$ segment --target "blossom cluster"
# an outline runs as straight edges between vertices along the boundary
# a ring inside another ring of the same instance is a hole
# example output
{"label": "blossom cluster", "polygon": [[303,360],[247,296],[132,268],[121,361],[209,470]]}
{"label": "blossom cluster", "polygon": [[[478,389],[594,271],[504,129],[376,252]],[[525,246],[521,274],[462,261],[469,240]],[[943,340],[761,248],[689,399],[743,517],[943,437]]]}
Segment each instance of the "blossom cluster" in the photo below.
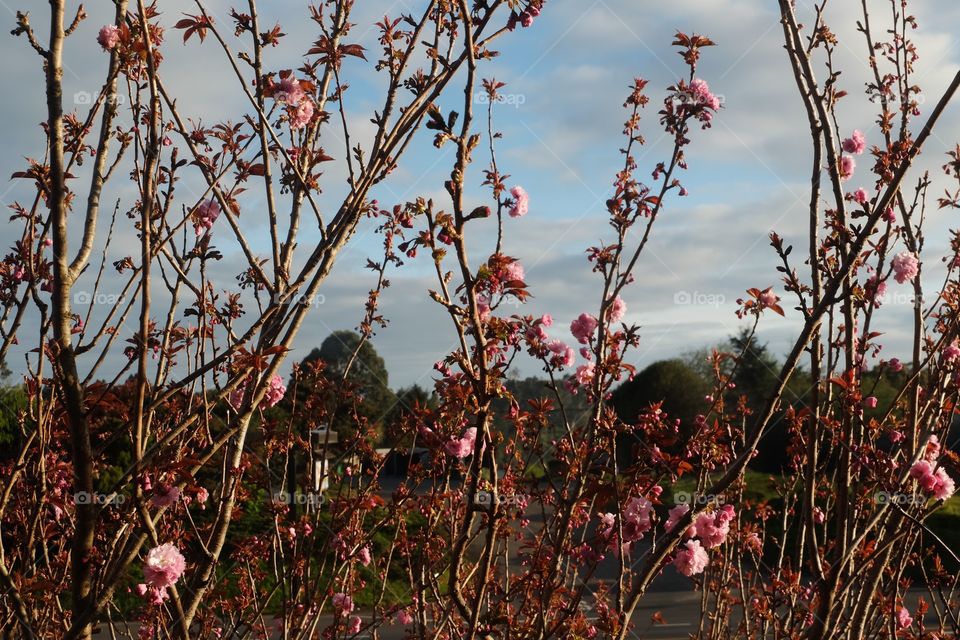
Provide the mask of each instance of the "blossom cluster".
{"label": "blossom cluster", "polygon": [[947,473],[943,466],[939,465],[937,461],[941,452],[941,446],[936,436],[930,436],[923,457],[912,465],[910,472],[910,477],[916,480],[921,489],[938,500],[946,500],[954,494],[956,489],[955,482]]}
{"label": "blossom cluster", "polygon": [[855,129],[850,138],[843,139],[842,146],[842,150],[846,153],[839,158],[839,175],[842,180],[848,180],[853,177],[856,167],[856,162],[853,155],[860,155],[866,150],[866,142],[863,133]]}
{"label": "blossom cluster", "polygon": [[[734,507],[728,503],[715,511],[700,513],[684,533],[684,538],[690,538],[676,553],[673,563],[679,572],[688,577],[702,572],[708,564],[709,558],[706,550],[720,546],[729,535],[730,526],[736,515]],[[666,531],[671,531],[689,511],[689,505],[682,504],[671,509],[665,527]]]}
{"label": "blossom cluster", "polygon": [[525,28],[531,27],[535,19],[540,16],[541,10],[539,4],[539,0],[532,2],[527,8],[519,12],[513,11],[508,19],[507,28],[511,31],[515,30],[518,24]]}
{"label": "blossom cluster", "polygon": [[143,570],[145,582],[137,585],[137,592],[142,596],[148,596],[151,603],[156,604],[162,604],[167,598],[166,589],[175,585],[185,571],[186,565],[184,557],[173,543],[165,543],[150,550],[146,557]]}
{"label": "blossom cluster", "polygon": [[315,103],[303,86],[312,87],[309,82],[298,80],[289,69],[279,72],[279,82],[270,82],[265,90],[265,94],[274,98],[276,102],[285,106],[289,123],[292,130],[302,129],[311,122],[315,114]]}

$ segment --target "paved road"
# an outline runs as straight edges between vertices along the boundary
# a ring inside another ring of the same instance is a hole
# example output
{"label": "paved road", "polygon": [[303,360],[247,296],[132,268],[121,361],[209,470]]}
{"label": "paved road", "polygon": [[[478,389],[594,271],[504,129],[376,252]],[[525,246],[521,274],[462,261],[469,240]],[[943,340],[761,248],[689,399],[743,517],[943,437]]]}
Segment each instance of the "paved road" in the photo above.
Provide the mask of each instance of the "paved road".
{"label": "paved road", "polygon": [[[697,620],[699,613],[699,594],[691,592],[682,593],[676,592],[650,593],[638,608],[635,618],[636,624],[635,633],[638,638],[657,640],[688,640],[688,634],[696,630],[692,621]],[[137,640],[137,627],[134,622],[128,629],[119,626],[115,627],[115,637],[104,624],[94,637],[98,640],[133,640]],[[379,637],[383,640],[403,640],[407,638],[404,626],[386,626],[380,628]],[[667,624],[655,625],[651,623],[650,616],[657,611],[661,613]],[[358,637],[358,640],[371,637],[367,635]],[[322,631],[324,624],[330,624],[325,621],[320,627]],[[280,638],[279,633],[274,640]],[[221,640],[231,640],[225,637]]]}
{"label": "paved road", "polygon": [[[690,634],[696,632],[700,614],[699,609],[700,593],[688,591],[665,591],[648,593],[641,602],[634,616],[634,634],[630,638],[641,638],[645,640],[688,640]],[[383,640],[403,640],[407,637],[404,633],[405,628],[400,626],[381,627],[379,637]],[[136,625],[132,625],[128,631],[118,627],[116,631],[116,640],[137,640]],[[907,604],[913,608],[919,596],[924,593],[919,590],[912,590],[907,597]],[[104,625],[95,636],[98,640],[111,640],[109,629]],[[659,611],[666,624],[654,624],[651,620],[651,616]],[[929,623],[935,621],[932,612],[927,618]],[[359,638],[370,638],[369,634]],[[328,621],[321,624],[321,630]],[[365,617],[362,611],[360,617]],[[231,640],[225,637],[221,640]]]}

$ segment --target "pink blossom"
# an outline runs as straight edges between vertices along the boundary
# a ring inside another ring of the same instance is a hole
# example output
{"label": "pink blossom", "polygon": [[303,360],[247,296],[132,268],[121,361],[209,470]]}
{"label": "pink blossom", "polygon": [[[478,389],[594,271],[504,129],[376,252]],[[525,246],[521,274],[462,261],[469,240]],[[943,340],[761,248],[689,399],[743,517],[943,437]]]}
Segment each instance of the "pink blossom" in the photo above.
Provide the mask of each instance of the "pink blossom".
{"label": "pink blossom", "polygon": [[220,213],[220,208],[218,202],[213,198],[198,205],[195,211],[195,219],[193,223],[197,237],[201,236],[206,232],[210,230]]}
{"label": "pink blossom", "polygon": [[280,375],[274,375],[270,381],[263,400],[263,404],[267,408],[273,407],[282,400],[286,392],[286,388]]}
{"label": "pink blossom", "polygon": [[883,218],[886,221],[892,223],[896,223],[897,217],[893,207],[888,206],[884,213]]}
{"label": "pink blossom", "polygon": [[246,384],[241,384],[229,394],[228,403],[235,411],[239,412],[242,407],[246,386]]}
{"label": "pink blossom", "polygon": [[[161,588],[151,587],[144,583],[136,584],[135,590],[137,594],[143,597],[149,596],[149,602],[155,605],[159,605],[163,604],[167,597],[166,590]],[[152,628],[147,626],[141,627],[141,631],[138,637],[143,638],[152,638]],[[151,631],[146,634],[142,633],[145,628]]]}
{"label": "pink blossom", "polygon": [[869,278],[865,284],[865,293],[872,302],[875,307],[880,307],[882,304],[887,292],[888,287],[886,281],[879,281],[878,276],[874,275]]}
{"label": "pink blossom", "polygon": [[552,316],[549,314],[544,314],[541,318],[541,323],[544,327],[548,327],[552,326],[553,322]]}
{"label": "pink blossom", "polygon": [[338,592],[332,596],[332,603],[334,608],[343,614],[348,614],[354,610],[355,606],[351,596],[349,594]]}
{"label": "pink blossom", "polygon": [[273,94],[276,100],[291,105],[298,105],[304,99],[305,94],[299,82],[291,75],[280,80]]}
{"label": "pink blossom", "polygon": [[166,543],[150,550],[147,555],[144,567],[144,576],[146,583],[142,590],[145,594],[148,587],[154,591],[154,600],[158,599],[163,600],[166,595],[162,593],[166,588],[175,585],[184,572],[186,567],[184,558],[174,544]]}
{"label": "pink blossom", "polygon": [[689,512],[689,506],[685,504],[681,504],[670,509],[667,520],[665,524],[665,530],[670,531],[674,529],[682,518]]}
{"label": "pink blossom", "polygon": [[515,218],[524,216],[528,212],[529,206],[529,196],[522,186],[515,186],[509,191],[513,199],[513,203],[509,211],[509,215]]}
{"label": "pink blossom", "polygon": [[721,105],[720,99],[711,92],[706,81],[696,78],[690,84],[690,90],[697,103],[715,111],[720,109]]}
{"label": "pink blossom", "polygon": [[119,44],[120,36],[119,29],[114,25],[104,25],[100,30],[96,41],[106,50],[111,50]]}
{"label": "pink blossom", "polygon": [[944,361],[951,362],[957,359],[960,355],[960,346],[958,346],[958,342],[955,340],[945,347],[942,353],[943,359]]}
{"label": "pink blossom", "polygon": [[595,374],[595,364],[591,362],[577,368],[575,375],[575,378],[578,383],[583,386],[589,385],[593,379]]}
{"label": "pink blossom", "polygon": [[780,299],[776,294],[771,287],[764,290],[759,294],[758,301],[762,307],[767,308],[775,306]]}
{"label": "pink blossom", "polygon": [[762,541],[759,536],[757,532],[752,532],[745,538],[744,544],[747,548],[759,554],[762,550]]}
{"label": "pink blossom", "polygon": [[873,396],[869,396],[863,400],[863,406],[868,409],[875,409],[878,404],[878,399]]}
{"label": "pink blossom", "polygon": [[576,353],[574,349],[568,346],[560,340],[553,340],[547,343],[547,347],[554,355],[554,361],[556,365],[564,367],[572,367],[576,360]]}
{"label": "pink blossom", "polygon": [[369,546],[365,546],[358,551],[358,557],[362,565],[367,566],[369,565],[372,559],[371,552]]}
{"label": "pink blossom", "polygon": [[676,556],[673,562],[679,572],[688,577],[698,574],[703,572],[709,561],[709,556],[698,540],[690,540],[685,543],[685,547],[677,551]]}
{"label": "pink blossom", "polygon": [[477,297],[477,309],[479,317],[481,322],[486,322],[490,317],[491,312],[491,308],[488,300],[484,297]]}
{"label": "pink blossom", "polygon": [[606,538],[610,538],[613,534],[613,530],[616,524],[616,517],[614,513],[606,512],[608,513],[599,514],[600,521],[602,528],[600,532],[601,537]]}
{"label": "pink blossom", "polygon": [[695,523],[696,535],[702,540],[705,547],[709,549],[716,547],[723,543],[729,533],[730,523],[735,518],[735,511],[732,505],[727,504],[717,511],[713,513],[702,513],[696,519]]}
{"label": "pink blossom", "polygon": [[922,485],[924,484],[924,480],[933,476],[934,465],[930,462],[925,460],[918,460],[911,468],[909,474]]}
{"label": "pink blossom", "polygon": [[903,366],[901,362],[898,358],[891,358],[889,362],[888,361],[888,366],[892,372],[898,372],[902,370]]}
{"label": "pink blossom", "polygon": [[404,609],[398,612],[397,616],[398,622],[402,625],[408,625],[413,622],[414,619],[412,615]]}
{"label": "pink blossom", "polygon": [[199,504],[204,505],[209,498],[209,494],[207,488],[201,487],[196,491],[195,498]]}
{"label": "pink blossom", "polygon": [[309,124],[312,119],[315,112],[315,108],[313,102],[309,99],[305,97],[297,106],[294,112],[290,118],[290,123],[291,129],[295,130],[300,129]]}
{"label": "pink blossom", "polygon": [[945,500],[952,496],[955,491],[955,482],[946,472],[942,467],[935,468],[933,462],[926,460],[919,460],[910,468],[910,476],[914,478],[925,492],[931,494],[938,500]]}
{"label": "pink blossom", "polygon": [[866,144],[864,134],[858,130],[854,130],[850,138],[844,139],[842,143],[842,148],[845,152],[858,155],[862,154],[866,148]]}
{"label": "pink blossom", "polygon": [[477,428],[471,427],[466,430],[461,438],[457,439],[453,439],[445,444],[445,448],[448,453],[453,456],[460,459],[466,458],[473,453],[475,446],[477,434]]}
{"label": "pink blossom", "polygon": [[901,284],[915,278],[919,272],[919,259],[912,253],[905,251],[896,255],[892,260],[892,267],[894,271],[894,276],[896,281]]}
{"label": "pink blossom", "polygon": [[839,167],[840,178],[843,180],[849,180],[853,176],[856,166],[855,159],[849,155],[844,155],[840,158]]}
{"label": "pink blossom", "polygon": [[862,188],[859,188],[851,194],[850,198],[857,203],[862,205],[867,203],[869,199],[869,195],[866,190]]}
{"label": "pink blossom", "polygon": [[172,506],[180,499],[180,490],[175,486],[164,486],[166,485],[160,487],[151,499],[151,504],[155,507],[159,508]]}
{"label": "pink blossom", "polygon": [[607,311],[609,322],[616,323],[623,319],[626,312],[626,305],[620,296],[616,296],[610,304]]}
{"label": "pink blossom", "polygon": [[362,625],[362,619],[358,616],[352,616],[349,621],[347,628],[347,633],[355,635],[359,633]]}
{"label": "pink blossom", "polygon": [[503,267],[500,276],[503,281],[506,282],[518,281],[523,282],[525,275],[525,271],[522,265],[519,261],[513,261]]}
{"label": "pink blossom", "polygon": [[913,619],[908,610],[904,607],[900,607],[896,614],[897,622],[899,628],[904,629],[909,627],[913,624]]}
{"label": "pink blossom", "polygon": [[582,344],[587,344],[590,338],[598,326],[598,320],[590,314],[584,313],[572,322],[570,327],[572,335]]}
{"label": "pink blossom", "polygon": [[956,489],[954,480],[949,476],[943,467],[938,467],[934,474],[936,483],[932,492],[934,497],[938,500],[946,500],[953,496]]}
{"label": "pink blossom", "polygon": [[654,511],[653,504],[648,500],[641,496],[636,496],[629,499],[622,513],[622,525],[624,542],[632,542],[640,539],[646,531],[650,530],[652,525],[651,520],[651,515]]}

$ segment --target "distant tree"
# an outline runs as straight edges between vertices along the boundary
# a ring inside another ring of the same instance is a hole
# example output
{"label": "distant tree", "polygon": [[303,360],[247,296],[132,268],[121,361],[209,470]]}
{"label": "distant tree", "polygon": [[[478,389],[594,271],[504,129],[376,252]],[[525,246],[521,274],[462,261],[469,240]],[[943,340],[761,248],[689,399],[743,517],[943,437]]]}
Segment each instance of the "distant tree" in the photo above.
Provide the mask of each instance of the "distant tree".
{"label": "distant tree", "polygon": [[404,429],[404,422],[406,418],[422,414],[424,409],[434,409],[437,403],[435,395],[417,384],[397,390],[395,394],[396,400],[393,407],[388,411],[385,419],[386,429],[382,444],[391,447],[409,447],[413,438],[409,431]]}
{"label": "distant tree", "polygon": [[[630,423],[654,404],[660,403],[660,409],[672,418],[680,420],[680,435],[689,434],[692,429],[696,415],[704,411],[704,397],[710,393],[710,386],[707,380],[679,358],[654,362],[630,380],[620,385],[613,393],[611,403],[621,420]],[[629,463],[638,442],[634,436],[621,438],[617,445],[619,461]]]}
{"label": "distant tree", "polygon": [[[26,409],[28,400],[22,385],[10,385],[6,382],[10,374],[4,363],[0,363],[0,452],[10,452],[11,457],[16,449],[13,445],[19,443],[21,430],[19,425],[20,413]],[[7,457],[2,453],[0,453],[0,457]]]}
{"label": "distant tree", "polygon": [[[384,424],[397,405],[397,396],[388,386],[388,372],[384,361],[369,340],[365,340],[356,332],[346,330],[334,331],[319,347],[312,350],[302,362],[309,363],[321,360],[326,364],[324,375],[334,383],[344,382],[359,396],[358,413],[369,421],[382,436]],[[334,428],[342,432],[355,432],[356,428],[346,407],[337,409]]]}
{"label": "distant tree", "polygon": [[417,384],[408,387],[404,387],[399,389],[395,392],[396,402],[394,407],[390,414],[391,416],[402,415],[413,412],[415,405],[423,407],[431,407],[436,404],[436,400],[433,394]]}
{"label": "distant tree", "polygon": [[766,344],[761,344],[755,335],[751,338],[750,331],[743,327],[738,334],[729,338],[729,346],[732,353],[743,355],[734,375],[733,380],[736,386],[732,391],[733,396],[748,395],[752,409],[759,409],[776,387],[778,373],[780,365],[775,357],[770,354]]}
{"label": "distant tree", "polygon": [[714,350],[724,351],[728,350],[729,346],[725,343],[721,345],[697,348],[684,352],[679,358],[684,364],[695,372],[702,378],[707,381],[713,381],[714,377],[712,366],[711,356]]}
{"label": "distant tree", "polygon": [[[555,401],[553,405],[557,405],[554,393],[550,388],[550,381],[544,378],[528,377],[511,379],[506,382],[506,387],[521,408],[528,408],[529,401],[547,397]],[[589,418],[589,404],[584,396],[571,394],[563,385],[559,385],[558,394],[563,404],[567,420],[574,424],[581,424]],[[561,411],[557,408],[554,412],[552,427],[563,430]]]}
{"label": "distant tree", "polygon": [[[749,331],[744,327],[739,333],[729,338],[729,351],[735,354],[743,354],[732,378],[735,385],[730,391],[727,399],[735,406],[741,397],[746,397],[745,407],[751,412],[747,419],[748,426],[753,426],[769,397],[775,392],[781,364],[769,351],[767,344],[761,343],[755,335],[751,338]],[[780,472],[785,468],[787,460],[784,454],[788,444],[788,434],[781,410],[770,423],[764,438],[759,445],[757,454],[749,466],[755,470],[767,472]],[[783,396],[783,407],[790,405],[799,408],[807,405],[809,389],[809,375],[802,371],[797,371],[790,381]]]}

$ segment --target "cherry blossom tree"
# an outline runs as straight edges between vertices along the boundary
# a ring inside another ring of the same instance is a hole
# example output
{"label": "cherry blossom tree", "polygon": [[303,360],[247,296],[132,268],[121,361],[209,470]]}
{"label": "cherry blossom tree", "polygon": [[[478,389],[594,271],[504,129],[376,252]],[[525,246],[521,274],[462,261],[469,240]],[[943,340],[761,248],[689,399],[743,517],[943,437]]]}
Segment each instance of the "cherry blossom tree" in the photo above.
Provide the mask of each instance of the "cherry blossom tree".
{"label": "cherry blossom tree", "polygon": [[[34,185],[33,201],[11,206],[18,238],[0,266],[0,361],[17,345],[30,345],[17,447],[0,469],[0,627],[8,638],[92,638],[95,626],[137,624],[139,637],[356,637],[398,625],[417,638],[628,638],[657,576],[675,570],[703,594],[697,638],[788,638],[938,637],[957,632],[955,554],[924,523],[954,492],[960,463],[945,445],[960,387],[959,238],[952,238],[953,256],[924,255],[924,225],[933,177],[913,167],[960,83],[960,73],[925,115],[912,74],[917,57],[905,1],[863,0],[858,30],[873,79],[862,96],[843,84],[826,0],[806,9],[779,1],[786,60],[808,118],[811,145],[808,237],[792,240],[771,233],[770,246],[781,265],[745,292],[735,313],[749,324],[743,351],[711,353],[712,389],[690,425],[652,404],[627,421],[610,406],[612,389],[631,376],[642,328],[625,323],[628,306],[644,304],[635,280],[656,225],[686,193],[684,171],[724,104],[697,66],[716,44],[704,35],[676,33],[676,82],[659,89],[636,77],[626,92],[621,166],[605,205],[606,239],[586,249],[584,268],[594,276],[596,297],[568,327],[522,311],[531,292],[522,262],[511,254],[511,226],[528,224],[538,203],[497,157],[496,106],[505,84],[483,74],[500,38],[520,37],[550,6],[541,0],[430,0],[374,24],[381,50],[369,52],[354,39],[353,0],[324,0],[303,8],[319,38],[296,44],[251,0],[220,22],[201,0],[191,15],[167,17],[157,4],[116,0],[114,22],[87,31],[84,7],[51,0],[49,35],[36,33],[26,13],[18,13],[15,32],[38,57],[46,91],[45,153],[13,176]],[[349,374],[363,345],[386,321],[379,308],[391,271],[414,259],[429,264],[437,277],[428,294],[448,317],[458,345],[436,363],[432,402],[405,407],[386,431],[409,470],[399,488],[384,492],[380,473],[389,460]],[[367,264],[377,279],[358,315],[361,341],[336,376],[322,359],[304,361],[286,381],[280,370],[338,257],[364,218],[375,220],[383,251]],[[204,125],[177,106],[163,53],[176,46],[200,46],[206,56],[223,56],[245,101],[241,119]],[[435,147],[455,150],[443,196],[381,204],[372,191],[399,166],[414,137],[430,131]],[[732,381],[757,329],[789,315],[803,321],[769,398],[737,398]],[[80,112],[65,112],[63,42],[85,36],[103,53],[106,72],[101,89]],[[788,472],[774,480],[779,502],[748,499],[745,471],[776,420],[788,424]],[[907,288],[915,299],[910,360],[884,359],[873,321],[893,288]],[[347,104],[352,77],[377,73],[382,89],[370,145],[359,145]],[[519,357],[537,361],[550,381],[541,398],[520,405],[506,383]],[[839,101],[870,101],[877,124],[840,122]],[[641,167],[644,132],[660,130],[671,142],[665,156]],[[332,207],[320,196],[333,164],[346,175],[347,193]],[[935,293],[924,292],[923,266],[932,259],[948,263],[947,277]],[[784,391],[803,365],[812,384],[801,406],[786,402]],[[98,315],[90,302],[107,283],[121,283],[117,305]],[[245,258],[233,283],[214,275],[227,250]],[[468,198],[470,167],[482,162],[486,203]],[[878,404],[871,368],[897,386],[894,402]],[[302,52],[302,67],[276,68],[272,53],[282,46]],[[580,421],[567,410],[569,392],[587,400],[590,412]],[[947,178],[960,181],[960,146],[943,165]],[[264,231],[254,243],[239,220],[253,217]],[[939,208],[960,208],[960,189],[950,187]],[[191,180],[204,186],[200,197],[187,197],[176,186]],[[135,251],[112,243],[123,230],[138,238]],[[912,582],[931,592],[918,604],[905,597]],[[125,362],[104,381],[107,357],[118,352]],[[78,298],[81,279],[95,273],[92,294]],[[334,443],[333,423],[356,426]],[[693,482],[692,500],[678,500],[682,482]],[[496,229],[494,245],[478,252],[487,229]],[[439,98],[461,99],[463,105],[444,111]],[[105,199],[121,184],[111,215]]]}

